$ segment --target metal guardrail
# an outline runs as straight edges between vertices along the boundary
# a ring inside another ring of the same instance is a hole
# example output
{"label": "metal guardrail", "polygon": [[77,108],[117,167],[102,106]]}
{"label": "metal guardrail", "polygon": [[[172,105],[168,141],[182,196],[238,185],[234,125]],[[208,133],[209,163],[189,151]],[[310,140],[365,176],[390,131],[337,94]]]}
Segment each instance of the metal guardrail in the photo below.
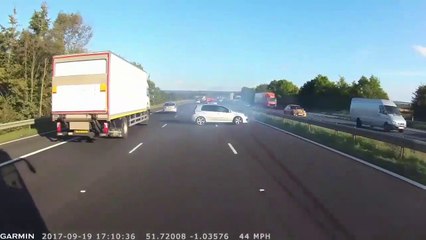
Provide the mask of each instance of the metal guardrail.
{"label": "metal guardrail", "polygon": [[26,126],[30,125],[35,124],[35,119],[27,119],[29,120],[25,120],[12,122],[0,124],[0,130],[5,130],[18,127]]}
{"label": "metal guardrail", "polygon": [[370,131],[354,127],[339,124],[335,123],[331,123],[323,122],[315,120],[291,116],[284,116],[277,113],[263,112],[263,113],[289,119],[292,120],[305,123],[305,124],[318,126],[350,134],[354,136],[359,136],[368,138],[383,142],[384,142],[396,145],[402,148],[407,148],[418,151],[426,152],[426,142],[421,141],[412,139],[402,138],[398,136],[388,135],[382,135],[375,132]]}
{"label": "metal guardrail", "polygon": [[[29,120],[25,120],[12,122],[0,124],[0,130],[5,130],[13,128],[26,126],[35,124],[36,119],[27,119]],[[160,104],[158,104],[154,106],[153,107],[151,110],[161,109],[164,103]],[[183,103],[191,101],[189,100],[179,100],[174,102],[179,103]]]}

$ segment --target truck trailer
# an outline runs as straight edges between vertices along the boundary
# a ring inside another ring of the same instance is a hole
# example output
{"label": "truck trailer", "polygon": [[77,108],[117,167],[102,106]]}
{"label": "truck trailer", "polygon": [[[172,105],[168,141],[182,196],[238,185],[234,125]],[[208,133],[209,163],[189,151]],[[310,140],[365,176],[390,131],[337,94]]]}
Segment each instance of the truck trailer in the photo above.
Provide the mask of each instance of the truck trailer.
{"label": "truck trailer", "polygon": [[275,93],[271,92],[263,92],[259,93],[255,93],[254,99],[254,103],[265,107],[270,107],[275,108],[277,105],[277,100],[275,96]]}
{"label": "truck trailer", "polygon": [[148,87],[148,73],[110,51],[101,52],[53,56],[52,91],[52,121],[56,122],[57,136],[86,136],[92,138],[96,136],[103,137],[114,137],[127,138],[129,127],[139,124],[148,124],[150,112],[150,101]]}

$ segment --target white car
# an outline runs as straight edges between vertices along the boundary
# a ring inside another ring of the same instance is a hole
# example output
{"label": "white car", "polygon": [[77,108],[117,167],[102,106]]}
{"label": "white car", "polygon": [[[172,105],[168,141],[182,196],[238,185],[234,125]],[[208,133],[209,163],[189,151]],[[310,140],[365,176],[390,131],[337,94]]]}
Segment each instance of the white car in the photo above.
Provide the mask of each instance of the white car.
{"label": "white car", "polygon": [[248,118],[245,114],[233,111],[225,107],[220,105],[203,104],[201,105],[197,105],[192,116],[192,121],[199,125],[203,125],[206,123],[233,123],[236,125],[243,123],[248,123]]}
{"label": "white car", "polygon": [[163,112],[171,112],[175,113],[177,112],[177,108],[176,103],[172,102],[166,102],[163,106]]}

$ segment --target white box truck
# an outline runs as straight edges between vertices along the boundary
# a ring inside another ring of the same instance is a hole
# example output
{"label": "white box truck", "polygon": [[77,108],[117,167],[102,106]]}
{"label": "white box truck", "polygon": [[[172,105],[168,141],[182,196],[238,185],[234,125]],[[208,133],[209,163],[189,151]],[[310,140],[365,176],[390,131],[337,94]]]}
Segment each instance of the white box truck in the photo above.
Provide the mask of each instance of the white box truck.
{"label": "white box truck", "polygon": [[350,116],[352,121],[356,122],[356,127],[361,127],[364,125],[368,125],[372,127],[380,127],[387,131],[393,130],[397,130],[402,133],[406,127],[406,121],[401,114],[396,104],[390,100],[380,99],[353,98],[351,102],[350,109]]}
{"label": "white box truck", "polygon": [[53,56],[52,89],[52,121],[56,122],[57,136],[87,136],[92,138],[96,136],[105,137],[116,137],[127,138],[128,128],[134,125],[142,123],[147,124],[150,113],[150,103],[148,87],[148,73],[111,52],[98,52],[92,53]]}

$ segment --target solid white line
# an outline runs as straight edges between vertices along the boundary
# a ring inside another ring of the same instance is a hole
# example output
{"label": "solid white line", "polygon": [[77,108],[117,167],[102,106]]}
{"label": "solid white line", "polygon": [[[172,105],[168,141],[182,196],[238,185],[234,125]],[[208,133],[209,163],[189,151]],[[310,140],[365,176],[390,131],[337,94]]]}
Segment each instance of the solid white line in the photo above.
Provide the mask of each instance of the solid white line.
{"label": "solid white line", "polygon": [[313,144],[326,149],[333,152],[341,155],[351,159],[368,166],[399,179],[415,186],[424,190],[426,190],[426,185],[422,184],[390,171],[370,163],[353,156],[350,155],[329,147],[319,143],[292,133],[276,127],[262,122],[257,120],[254,120],[260,124],[267,126],[274,129],[285,133],[295,137]]}
{"label": "solid white line", "polygon": [[234,147],[233,147],[231,143],[228,143],[228,145],[233,152],[234,154],[238,154]]}
{"label": "solid white line", "polygon": [[165,124],[160,128],[163,128],[167,126],[167,124]]}
{"label": "solid white line", "polygon": [[130,151],[129,150],[129,154],[131,154],[133,152],[143,144],[144,143],[140,143]]}
{"label": "solid white line", "polygon": [[0,146],[19,141],[32,138],[38,136],[42,136],[48,133],[54,132],[57,130],[53,130],[51,131],[45,132],[38,134],[33,135],[21,138],[15,140],[7,141],[9,142],[0,143]]}
{"label": "solid white line", "polygon": [[80,137],[76,137],[71,139],[70,139],[63,142],[58,143],[48,147],[40,149],[36,151],[26,154],[14,159],[4,162],[0,164],[0,167],[2,167],[9,164],[16,162],[20,160],[28,157],[39,153],[50,149],[54,148],[72,141],[79,138]]}

